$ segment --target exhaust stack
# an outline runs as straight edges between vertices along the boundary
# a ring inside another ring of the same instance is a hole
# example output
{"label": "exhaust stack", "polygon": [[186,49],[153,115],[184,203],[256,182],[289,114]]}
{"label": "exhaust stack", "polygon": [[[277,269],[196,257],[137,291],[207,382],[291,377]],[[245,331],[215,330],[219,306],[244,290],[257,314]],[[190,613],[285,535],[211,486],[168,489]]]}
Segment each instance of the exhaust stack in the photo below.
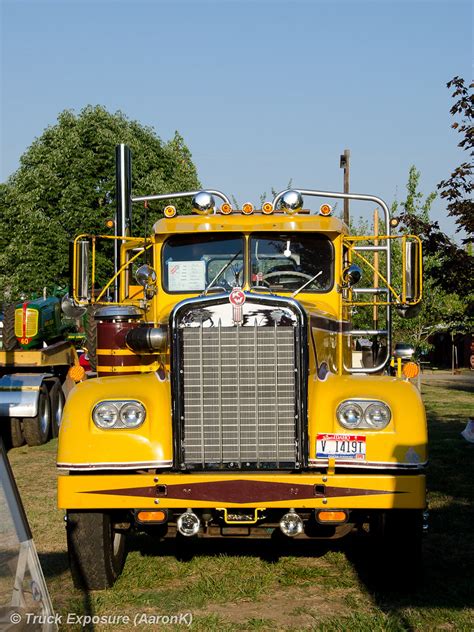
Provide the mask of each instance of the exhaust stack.
{"label": "exhaust stack", "polygon": [[[130,148],[124,144],[116,145],[116,207],[115,230],[115,236],[128,236],[131,234],[132,212],[131,185],[131,174],[132,156]],[[120,262],[120,250],[122,242],[116,239],[115,244],[114,272],[117,273]],[[115,302],[119,302],[120,288],[120,281],[118,277],[115,282],[114,291],[114,298]]]}

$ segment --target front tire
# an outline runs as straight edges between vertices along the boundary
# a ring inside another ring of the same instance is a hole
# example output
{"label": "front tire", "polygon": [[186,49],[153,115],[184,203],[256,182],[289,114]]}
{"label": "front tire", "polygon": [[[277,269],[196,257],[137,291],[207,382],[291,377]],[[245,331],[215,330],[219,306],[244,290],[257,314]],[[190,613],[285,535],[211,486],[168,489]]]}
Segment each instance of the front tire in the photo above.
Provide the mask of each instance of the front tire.
{"label": "front tire", "polygon": [[89,590],[101,590],[112,586],[122,571],[126,556],[125,547],[125,534],[115,529],[110,514],[106,512],[100,512],[84,511],[80,512],[68,511],[67,516],[67,538],[69,562],[74,585],[78,588]]}
{"label": "front tire", "polygon": [[373,552],[373,568],[376,581],[381,587],[401,592],[418,588],[422,582],[423,576],[423,559],[422,548],[423,526],[423,510],[390,510],[381,514],[375,532],[375,548]]}
{"label": "front tire", "polygon": [[37,417],[29,418],[23,418],[23,434],[29,447],[42,445],[48,441],[51,421],[51,409],[48,390],[45,384],[41,384],[39,393]]}

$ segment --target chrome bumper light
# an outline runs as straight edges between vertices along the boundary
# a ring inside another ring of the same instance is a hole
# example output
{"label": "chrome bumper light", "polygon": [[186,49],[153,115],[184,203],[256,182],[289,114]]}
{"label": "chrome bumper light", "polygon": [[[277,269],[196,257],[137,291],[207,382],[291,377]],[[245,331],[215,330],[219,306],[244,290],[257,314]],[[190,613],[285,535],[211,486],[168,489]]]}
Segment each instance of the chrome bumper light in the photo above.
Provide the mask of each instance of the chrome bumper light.
{"label": "chrome bumper light", "polygon": [[294,512],[294,510],[292,510],[283,516],[280,521],[280,528],[283,534],[289,537],[293,537],[302,533],[303,531],[303,521],[299,515]]}
{"label": "chrome bumper light", "polygon": [[196,535],[199,531],[200,527],[200,521],[198,517],[192,510],[188,510],[177,518],[177,528],[180,534],[184,536],[189,537]]}

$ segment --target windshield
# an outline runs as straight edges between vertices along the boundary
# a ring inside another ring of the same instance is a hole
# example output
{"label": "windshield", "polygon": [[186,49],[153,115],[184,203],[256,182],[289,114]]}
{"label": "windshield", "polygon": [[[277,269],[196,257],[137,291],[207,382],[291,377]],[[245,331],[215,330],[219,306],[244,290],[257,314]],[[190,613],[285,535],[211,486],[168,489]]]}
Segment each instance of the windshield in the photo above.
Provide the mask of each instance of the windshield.
{"label": "windshield", "polygon": [[[251,235],[249,239],[250,285],[268,288],[276,292],[293,292],[302,288],[304,292],[326,292],[332,288],[334,275],[334,250],[331,242],[326,236],[315,233],[290,233],[286,234],[262,233]],[[228,234],[195,234],[175,235],[167,239],[163,247],[163,286],[166,291],[181,293],[203,292],[211,283],[211,289],[223,289],[229,292],[233,287],[244,285],[245,242],[242,234],[230,233]]]}
{"label": "windshield", "polygon": [[224,288],[227,292],[236,286],[240,286],[244,283],[243,270],[244,240],[242,235],[232,234],[218,235],[179,235],[171,237],[165,242],[163,249],[163,287],[167,292],[201,292],[219,275],[212,288]]}
{"label": "windshield", "polygon": [[268,287],[275,291],[292,292],[297,290],[307,283],[304,292],[326,292],[332,287],[334,262],[333,247],[329,239],[323,235],[310,233],[291,233],[279,236],[267,234],[251,235],[250,243],[251,285]]}

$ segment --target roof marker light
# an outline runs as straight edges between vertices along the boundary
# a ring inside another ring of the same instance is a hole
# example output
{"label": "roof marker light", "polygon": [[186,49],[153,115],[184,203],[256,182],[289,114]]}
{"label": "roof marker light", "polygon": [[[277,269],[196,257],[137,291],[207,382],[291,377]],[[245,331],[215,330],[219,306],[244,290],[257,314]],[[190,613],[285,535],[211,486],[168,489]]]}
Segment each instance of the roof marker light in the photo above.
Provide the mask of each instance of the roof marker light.
{"label": "roof marker light", "polygon": [[177,213],[177,212],[176,208],[172,205],[169,205],[165,207],[164,212],[165,217],[170,218],[174,217]]}
{"label": "roof marker light", "polygon": [[272,203],[268,202],[265,202],[262,206],[262,213],[267,215],[273,213],[273,207]]}
{"label": "roof marker light", "polygon": [[244,203],[242,207],[242,213],[246,215],[249,215],[253,213],[254,209],[254,208],[253,204],[249,203]]}
{"label": "roof marker light", "polygon": [[232,213],[232,209],[231,205],[227,203],[223,203],[220,209],[221,214],[226,215],[230,214]]}
{"label": "roof marker light", "polygon": [[320,214],[324,216],[329,216],[332,212],[332,207],[328,204],[322,204],[320,207]]}

